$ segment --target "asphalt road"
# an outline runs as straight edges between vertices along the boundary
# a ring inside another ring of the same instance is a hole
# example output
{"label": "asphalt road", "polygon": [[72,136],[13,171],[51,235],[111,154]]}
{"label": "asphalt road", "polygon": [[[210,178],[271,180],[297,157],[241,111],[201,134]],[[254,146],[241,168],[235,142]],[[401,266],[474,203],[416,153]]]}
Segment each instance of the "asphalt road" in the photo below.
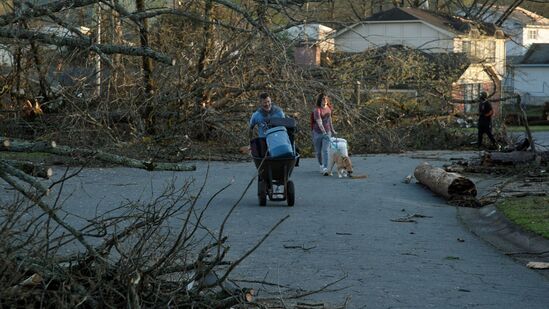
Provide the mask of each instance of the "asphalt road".
{"label": "asphalt road", "polygon": [[[341,278],[346,278],[332,287],[341,290],[313,295],[308,299],[336,304],[347,303],[350,308],[549,308],[549,279],[506,256],[469,232],[456,217],[457,209],[414,182],[408,184],[401,182],[420,162],[427,161],[439,166],[452,157],[464,157],[470,154],[445,152],[423,152],[397,155],[354,156],[355,175],[368,174],[368,179],[341,179],[321,176],[314,159],[304,159],[292,175],[296,190],[296,202],[294,207],[287,207],[284,202],[268,202],[267,207],[258,207],[255,182],[245,195],[228,221],[225,229],[231,249],[229,259],[236,259],[251,247],[282,217],[291,215],[234,273],[233,278],[259,280],[310,290],[314,290]],[[188,178],[195,178],[194,193],[205,178],[208,162],[197,162],[197,172],[150,172],[126,168],[86,169],[66,183],[63,190],[64,209],[85,218],[109,209],[126,200],[150,201],[169,183],[179,185]],[[216,231],[226,214],[242,194],[256,170],[252,162],[234,163],[212,162],[209,166],[207,185],[201,199],[202,203],[224,186],[231,183],[230,187],[215,198],[206,214],[205,225]],[[417,222],[407,223],[390,221],[414,214],[426,216],[413,218]],[[277,293],[277,288],[256,286],[261,296],[266,296],[268,291]],[[80,224],[76,217],[68,215],[66,219],[76,225]],[[6,197],[6,191],[2,190],[0,196]],[[476,185],[488,186],[488,182]]]}

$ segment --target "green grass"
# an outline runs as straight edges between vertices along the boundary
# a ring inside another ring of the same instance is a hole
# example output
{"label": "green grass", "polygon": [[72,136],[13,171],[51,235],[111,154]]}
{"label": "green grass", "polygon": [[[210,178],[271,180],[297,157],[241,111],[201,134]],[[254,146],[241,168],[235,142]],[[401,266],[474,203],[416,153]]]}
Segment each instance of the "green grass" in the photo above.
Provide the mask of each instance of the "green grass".
{"label": "green grass", "polygon": [[[531,132],[549,132],[549,125],[540,125],[538,126],[529,126]],[[524,126],[506,126],[507,132],[526,132]],[[469,128],[457,128],[457,130],[462,130],[463,132],[470,133],[474,133],[478,132],[476,127],[471,127]],[[496,132],[498,128],[494,127],[492,132]]]}
{"label": "green grass", "polygon": [[530,197],[510,198],[505,200],[497,205],[498,210],[502,212],[509,220],[526,230],[540,235],[548,239],[549,239],[549,196],[528,196]]}

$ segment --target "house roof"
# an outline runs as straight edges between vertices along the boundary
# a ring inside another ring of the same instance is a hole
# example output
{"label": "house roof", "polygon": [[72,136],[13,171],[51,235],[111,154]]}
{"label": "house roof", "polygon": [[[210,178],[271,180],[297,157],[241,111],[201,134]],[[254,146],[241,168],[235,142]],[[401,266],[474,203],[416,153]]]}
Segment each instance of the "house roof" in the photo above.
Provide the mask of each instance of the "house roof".
{"label": "house roof", "polygon": [[[549,26],[549,18],[545,18],[545,17],[525,9],[521,7],[516,7],[513,11],[508,18],[516,21],[524,25],[544,25]],[[507,10],[509,6],[495,6],[494,9],[495,12],[501,15]]]}
{"label": "house roof", "polygon": [[520,64],[549,64],[549,43],[536,43],[531,45],[527,52],[524,56]]}
{"label": "house roof", "polygon": [[353,25],[337,33],[335,36],[338,36],[359,25],[376,22],[391,21],[413,21],[415,20],[422,21],[449,32],[457,34],[464,34],[473,29],[478,29],[482,34],[493,35],[497,29],[495,25],[488,23],[481,23],[475,22],[456,16],[447,16],[435,13],[430,11],[417,8],[405,8],[395,7],[395,8],[377,13],[367,18],[361,22]]}
{"label": "house roof", "polygon": [[506,57],[506,64],[511,65],[519,64],[522,60],[524,57],[524,55],[517,55],[515,56],[511,55]]}
{"label": "house roof", "polygon": [[329,27],[316,23],[306,24],[297,25],[287,29],[284,31],[288,36],[292,40],[309,40],[314,41],[325,40],[327,35],[328,35],[335,31],[335,30]]}

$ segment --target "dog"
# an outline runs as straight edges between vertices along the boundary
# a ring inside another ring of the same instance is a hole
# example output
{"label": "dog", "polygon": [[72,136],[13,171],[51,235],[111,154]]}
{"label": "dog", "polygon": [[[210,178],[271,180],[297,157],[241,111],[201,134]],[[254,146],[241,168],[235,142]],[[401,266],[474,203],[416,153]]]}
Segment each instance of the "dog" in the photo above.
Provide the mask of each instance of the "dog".
{"label": "dog", "polygon": [[347,153],[346,148],[344,151],[340,151],[338,148],[330,146],[328,152],[329,156],[328,161],[328,175],[333,176],[332,171],[335,164],[339,179],[340,178],[345,177],[351,177],[353,172],[352,162],[350,158]]}

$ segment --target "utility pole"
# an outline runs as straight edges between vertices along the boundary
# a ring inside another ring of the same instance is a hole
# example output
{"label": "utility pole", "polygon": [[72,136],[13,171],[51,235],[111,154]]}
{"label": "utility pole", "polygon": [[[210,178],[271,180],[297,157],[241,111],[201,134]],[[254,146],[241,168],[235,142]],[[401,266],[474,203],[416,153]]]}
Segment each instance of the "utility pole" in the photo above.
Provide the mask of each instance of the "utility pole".
{"label": "utility pole", "polygon": [[[95,66],[94,83],[94,97],[99,97],[101,94],[101,59],[100,55],[96,53],[94,57]],[[95,44],[101,44],[101,7],[98,2],[92,10],[93,12],[93,17],[96,23]]]}

